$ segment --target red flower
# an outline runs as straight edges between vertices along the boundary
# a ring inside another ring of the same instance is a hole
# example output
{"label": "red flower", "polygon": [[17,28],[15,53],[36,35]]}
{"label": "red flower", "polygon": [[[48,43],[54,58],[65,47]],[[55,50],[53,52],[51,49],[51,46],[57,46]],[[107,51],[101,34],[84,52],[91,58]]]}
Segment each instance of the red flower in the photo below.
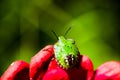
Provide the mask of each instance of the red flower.
{"label": "red flower", "polygon": [[42,80],[43,77],[46,72],[51,59],[53,56],[53,46],[51,45],[49,45],[47,46],[41,50],[34,56],[32,58],[30,64],[30,80]]}
{"label": "red flower", "polygon": [[120,80],[120,62],[114,61],[107,62],[98,67],[94,73],[93,68],[92,62],[88,57],[84,55],[80,55],[79,61],[78,61],[77,65],[74,66],[68,69],[64,69],[58,65],[58,63],[54,57],[54,53],[53,46],[51,45],[49,45],[47,46],[41,50],[34,56],[31,59],[30,66],[29,64],[25,62],[20,60],[18,61],[16,61],[10,65],[10,66],[4,73],[1,77],[1,80]]}
{"label": "red flower", "polygon": [[[91,80],[93,75],[93,66],[91,60],[86,56],[82,56],[81,54],[80,59],[77,65],[72,68],[71,68],[67,70],[65,70],[61,68],[60,67],[57,63],[54,57],[54,56],[53,52],[54,53],[52,45],[49,45],[44,48],[34,56],[32,57],[30,65],[30,79],[33,80],[42,80],[43,78],[44,77],[44,80],[53,80],[55,79],[60,80],[62,78],[65,80],[67,79],[67,75],[69,80]],[[62,76],[60,72],[64,73],[63,74]],[[60,76],[58,79],[58,75]],[[63,77],[64,77],[66,78],[64,79]],[[51,77],[50,75],[51,73]],[[45,78],[44,76],[45,75]]]}
{"label": "red flower", "polygon": [[56,69],[52,69],[48,71],[47,72],[44,76],[42,80],[69,80],[69,78],[68,74],[65,72],[66,71],[60,68],[54,68]]}
{"label": "red flower", "polygon": [[[74,67],[67,70],[62,69],[68,74],[69,77],[69,80],[91,80],[93,75],[93,68],[92,63],[88,57],[86,56],[81,56],[81,59],[77,66]],[[55,59],[56,58],[53,58],[50,63],[48,67],[48,73],[49,71],[49,70],[56,69],[56,68],[60,68],[57,63]]]}
{"label": "red flower", "polygon": [[94,76],[94,80],[120,80],[120,62],[114,61],[110,61],[108,62],[107,62],[101,65],[97,68]]}
{"label": "red flower", "polygon": [[9,67],[3,74],[1,77],[1,80],[29,80],[29,64],[23,61],[19,60],[20,61],[16,61],[12,63]]}

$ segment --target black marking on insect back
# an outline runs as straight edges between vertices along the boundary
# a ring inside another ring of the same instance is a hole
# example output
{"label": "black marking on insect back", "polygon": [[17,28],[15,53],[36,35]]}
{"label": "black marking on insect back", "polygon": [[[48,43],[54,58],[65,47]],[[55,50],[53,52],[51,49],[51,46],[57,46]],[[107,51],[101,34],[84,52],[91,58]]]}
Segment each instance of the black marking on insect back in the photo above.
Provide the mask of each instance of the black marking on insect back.
{"label": "black marking on insect back", "polygon": [[66,64],[70,66],[74,64],[73,62],[75,62],[75,57],[71,55],[69,55],[65,57],[65,60]]}
{"label": "black marking on insect back", "polygon": [[[78,61],[77,59],[76,63],[81,63],[82,59],[82,57],[78,51],[78,55],[77,53],[78,57]],[[76,64],[76,68],[79,68],[80,64]]]}

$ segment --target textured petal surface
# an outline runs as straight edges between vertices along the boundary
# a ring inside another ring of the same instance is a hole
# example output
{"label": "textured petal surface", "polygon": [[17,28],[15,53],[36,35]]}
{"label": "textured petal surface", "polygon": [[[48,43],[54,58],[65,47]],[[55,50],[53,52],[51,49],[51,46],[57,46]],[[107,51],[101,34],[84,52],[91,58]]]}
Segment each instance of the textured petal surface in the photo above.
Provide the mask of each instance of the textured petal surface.
{"label": "textured petal surface", "polygon": [[49,45],[47,46],[41,50],[34,56],[32,58],[30,64],[30,72],[29,76],[30,74],[30,79],[33,80],[42,80],[43,75],[44,75],[47,70],[49,63],[53,55],[53,46],[51,45]]}
{"label": "textured petal surface", "polygon": [[3,74],[1,77],[1,80],[29,80],[29,64],[23,61],[20,60],[18,61],[13,62]]}
{"label": "textured petal surface", "polygon": [[108,61],[110,62],[107,62],[99,66],[96,71],[94,78],[94,80],[120,80],[120,62],[112,61]]}
{"label": "textured petal surface", "polygon": [[[67,70],[63,69],[65,71],[66,71],[67,75],[68,73],[69,79],[70,80],[92,80],[93,74],[94,73],[93,69],[93,65],[91,61],[87,56],[83,55],[81,55],[80,58],[78,65],[76,65],[76,66],[71,68]],[[48,69],[48,71],[56,68],[61,68],[62,69],[57,63],[58,62],[54,59],[56,58],[53,58],[50,63]]]}
{"label": "textured petal surface", "polygon": [[47,72],[43,78],[43,80],[69,80],[68,74],[62,69],[58,68],[54,69],[52,69]]}
{"label": "textured petal surface", "polygon": [[52,69],[59,68],[61,67],[57,64],[57,62],[55,58],[52,58],[48,67],[48,71]]}
{"label": "textured petal surface", "polygon": [[91,80],[93,76],[94,71],[93,70],[93,65],[91,61],[87,56],[83,55],[82,56],[81,54],[79,63],[76,67],[70,68],[72,69],[67,70],[67,72],[69,75],[70,80]]}

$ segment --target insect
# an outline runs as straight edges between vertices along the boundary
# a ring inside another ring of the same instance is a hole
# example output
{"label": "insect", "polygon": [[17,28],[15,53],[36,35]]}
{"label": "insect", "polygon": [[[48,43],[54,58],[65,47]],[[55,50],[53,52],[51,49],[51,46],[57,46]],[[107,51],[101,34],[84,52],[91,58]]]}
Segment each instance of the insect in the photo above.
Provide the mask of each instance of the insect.
{"label": "insect", "polygon": [[79,60],[79,56],[80,54],[78,49],[76,45],[74,40],[72,39],[66,39],[65,36],[71,28],[71,26],[66,32],[64,36],[59,36],[58,38],[55,32],[53,32],[58,39],[57,43],[54,44],[54,51],[55,57],[57,61],[60,66],[61,67],[65,69],[67,69],[73,67],[75,64],[76,66],[76,64]]}

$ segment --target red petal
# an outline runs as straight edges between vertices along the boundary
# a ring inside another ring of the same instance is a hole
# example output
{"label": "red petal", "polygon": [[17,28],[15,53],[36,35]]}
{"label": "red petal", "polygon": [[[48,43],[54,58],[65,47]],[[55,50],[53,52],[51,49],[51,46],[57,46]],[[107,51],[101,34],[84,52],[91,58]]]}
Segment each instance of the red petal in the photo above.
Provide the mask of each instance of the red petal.
{"label": "red petal", "polygon": [[9,67],[4,73],[1,77],[1,80],[29,80],[29,64],[23,61],[19,60],[20,61],[16,61],[12,63]]}
{"label": "red petal", "polygon": [[51,69],[59,68],[59,64],[58,66],[56,59],[55,61],[55,58],[51,58],[53,59],[50,61],[49,67],[48,65],[48,70],[53,70]]}
{"label": "red petal", "polygon": [[69,73],[70,80],[91,80],[94,72],[93,69],[93,65],[91,61],[87,56],[83,55],[81,57],[80,55],[80,60],[79,64],[75,67],[67,70],[68,75]]}
{"label": "red petal", "polygon": [[[91,61],[88,57],[83,55],[84,56],[80,56],[80,60],[78,65],[75,67],[71,68],[67,70],[63,70],[66,71],[70,79],[71,80],[91,80],[93,76],[94,71],[93,70],[93,65]],[[60,68],[58,64],[57,65],[57,61],[53,58],[50,63],[48,69],[48,71],[56,68]]]}
{"label": "red petal", "polygon": [[94,78],[94,80],[120,80],[120,62],[114,61],[110,61],[108,62],[107,62],[99,66],[96,71]]}
{"label": "red petal", "polygon": [[30,79],[33,80],[41,80],[44,74],[47,70],[49,63],[53,55],[53,46],[51,45],[49,45],[47,46],[40,51],[34,56],[32,58],[30,64]]}
{"label": "red petal", "polygon": [[62,69],[58,68],[54,68],[56,69],[49,70],[45,75],[43,78],[43,80],[69,80],[68,74]]}

